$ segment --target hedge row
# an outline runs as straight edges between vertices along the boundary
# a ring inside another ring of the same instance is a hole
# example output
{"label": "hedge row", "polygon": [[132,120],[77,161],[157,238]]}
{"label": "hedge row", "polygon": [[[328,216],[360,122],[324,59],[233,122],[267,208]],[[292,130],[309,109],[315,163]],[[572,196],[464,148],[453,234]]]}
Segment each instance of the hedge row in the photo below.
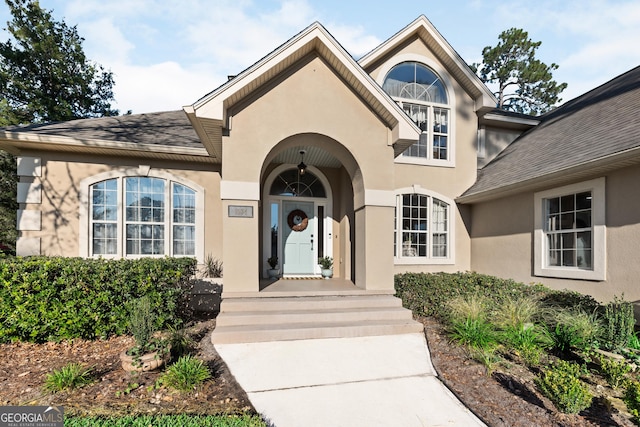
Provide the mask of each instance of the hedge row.
{"label": "hedge row", "polygon": [[507,297],[528,296],[538,296],[547,306],[570,307],[581,307],[590,313],[600,305],[592,297],[569,291],[556,291],[539,284],[528,285],[509,279],[502,279],[497,277],[470,272],[459,273],[411,273],[399,274],[395,276],[395,285],[396,293],[402,300],[405,307],[411,309],[416,315],[427,316],[433,316],[440,319],[446,319],[448,309],[447,302],[457,297],[483,296],[498,304]]}
{"label": "hedge row", "polygon": [[195,272],[196,260],[189,258],[151,258],[111,260],[53,257],[9,257],[0,259],[0,342],[17,341],[44,342],[77,338],[92,339],[127,333],[127,310],[129,302],[144,295],[149,296],[157,316],[157,327],[162,328],[179,325],[186,309],[186,301],[191,278]]}

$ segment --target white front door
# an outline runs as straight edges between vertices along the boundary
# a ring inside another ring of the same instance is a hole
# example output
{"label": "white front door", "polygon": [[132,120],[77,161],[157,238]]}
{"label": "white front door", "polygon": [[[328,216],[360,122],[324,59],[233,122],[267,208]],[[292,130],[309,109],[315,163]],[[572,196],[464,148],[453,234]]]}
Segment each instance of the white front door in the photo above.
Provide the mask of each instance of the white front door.
{"label": "white front door", "polygon": [[282,203],[282,218],[281,218],[283,242],[283,260],[282,262],[283,274],[288,275],[313,275],[316,263],[316,245],[314,241],[314,231],[316,220],[314,202],[289,201],[285,200]]}

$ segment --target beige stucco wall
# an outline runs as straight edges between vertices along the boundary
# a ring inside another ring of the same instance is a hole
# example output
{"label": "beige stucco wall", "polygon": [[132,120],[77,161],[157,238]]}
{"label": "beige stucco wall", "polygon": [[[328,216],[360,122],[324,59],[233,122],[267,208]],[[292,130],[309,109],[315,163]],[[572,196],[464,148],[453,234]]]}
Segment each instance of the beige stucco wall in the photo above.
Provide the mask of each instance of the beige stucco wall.
{"label": "beige stucco wall", "polygon": [[[388,143],[389,131],[364,102],[318,57],[312,57],[299,64],[295,71],[274,82],[262,92],[238,106],[231,109],[232,127],[228,136],[223,138],[223,179],[232,181],[259,182],[264,160],[277,144],[294,135],[314,133],[327,136],[348,150],[362,172],[365,187],[371,189],[391,189],[393,181],[393,169],[388,166],[393,158],[393,149]],[[337,145],[301,140],[301,144],[309,143],[319,145],[339,159],[342,155]],[[243,159],[239,165],[235,159]]]}
{"label": "beige stucco wall", "polygon": [[640,303],[640,287],[638,283],[640,272],[639,252],[640,244],[640,199],[629,196],[637,192],[637,184],[640,180],[640,166],[632,166],[610,173],[606,177],[606,260],[607,264],[605,281],[591,281],[547,278],[534,276],[532,266],[534,192],[532,192],[488,202],[472,205],[472,239],[471,244],[472,256],[471,269],[478,272],[509,278],[528,283],[541,283],[557,289],[568,289],[593,296],[600,301],[607,301],[624,293],[625,299]]}
{"label": "beige stucco wall", "polygon": [[484,156],[478,158],[477,167],[481,168],[492,160],[519,136],[523,133],[521,130],[499,128],[487,126],[484,129],[485,147]]}
{"label": "beige stucco wall", "polygon": [[42,174],[40,178],[21,178],[21,181],[40,181],[42,185],[42,202],[38,204],[23,204],[21,208],[41,211],[42,219],[42,230],[22,231],[21,236],[27,238],[41,238],[41,254],[52,256],[79,256],[81,252],[79,247],[80,227],[79,217],[81,208],[79,203],[82,180],[100,173],[128,168],[136,168],[140,165],[148,165],[153,170],[160,170],[196,183],[205,189],[205,229],[198,232],[204,233],[204,255],[209,254],[217,258],[222,259],[222,245],[221,206],[219,192],[220,172],[213,169],[218,167],[211,164],[198,164],[192,163],[77,154],[44,152],[32,153],[25,152],[21,155],[41,158]]}
{"label": "beige stucco wall", "polygon": [[[364,233],[359,240],[355,225],[358,221],[353,213],[354,209],[368,210],[355,202],[362,204],[365,198],[364,190],[394,191],[393,147],[389,145],[390,131],[361,98],[319,57],[308,56],[265,86],[260,92],[230,108],[231,128],[223,140],[222,180],[232,182],[253,183],[261,188],[265,178],[273,167],[271,161],[282,151],[292,147],[319,147],[341,162],[342,168],[321,170],[329,180],[333,196],[333,234],[334,276],[355,279],[357,285],[363,287],[393,287],[392,268],[393,245],[385,245],[386,250],[364,249]],[[232,254],[249,245],[248,253],[257,252],[256,262],[244,265],[242,271],[230,264],[225,275],[225,287],[243,291],[254,290],[263,267],[261,238],[249,240],[227,239],[224,248],[225,254]],[[243,221],[242,232],[234,220],[224,222],[225,235],[233,236],[248,233],[261,234],[262,224],[259,218]],[[370,265],[390,265],[385,271],[372,275],[361,267],[358,275],[356,265],[366,259]],[[380,228],[375,220],[378,216],[372,210],[365,221],[372,230]],[[393,229],[385,229],[382,239],[392,241]],[[240,196],[230,195],[227,204],[238,202],[245,203]]]}
{"label": "beige stucco wall", "polygon": [[[474,111],[475,105],[474,101],[455,80],[420,39],[414,37],[375,63],[370,70],[371,75],[379,84],[383,83],[386,73],[392,66],[407,60],[421,61],[438,73],[445,83],[447,87],[451,109],[451,122],[450,142],[455,151],[453,166],[430,166],[396,162],[394,188],[401,189],[416,185],[426,190],[453,200],[471,186],[476,179],[477,159],[477,139],[478,119]],[[394,270],[397,273],[409,271],[416,272],[431,272],[446,271],[451,272],[469,269],[471,260],[469,235],[464,218],[466,208],[451,203],[451,210],[454,220],[454,264],[407,264],[395,265]]]}

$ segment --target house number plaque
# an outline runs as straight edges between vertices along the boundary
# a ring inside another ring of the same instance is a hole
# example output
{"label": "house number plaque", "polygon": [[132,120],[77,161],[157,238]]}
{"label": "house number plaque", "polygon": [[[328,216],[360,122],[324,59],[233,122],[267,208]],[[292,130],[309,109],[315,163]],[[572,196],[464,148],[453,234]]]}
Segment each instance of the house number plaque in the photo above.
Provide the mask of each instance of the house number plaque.
{"label": "house number plaque", "polygon": [[230,205],[228,208],[228,216],[230,217],[253,218],[253,206],[249,206]]}

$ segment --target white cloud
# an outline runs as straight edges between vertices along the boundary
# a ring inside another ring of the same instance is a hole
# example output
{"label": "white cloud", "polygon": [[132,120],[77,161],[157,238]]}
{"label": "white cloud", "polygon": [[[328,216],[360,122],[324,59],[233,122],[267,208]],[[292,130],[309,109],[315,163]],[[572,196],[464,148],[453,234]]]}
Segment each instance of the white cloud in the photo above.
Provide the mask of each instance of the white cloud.
{"label": "white cloud", "polygon": [[346,50],[350,54],[356,59],[358,59],[378,46],[381,42],[378,38],[370,34],[367,34],[363,27],[359,26],[354,26],[337,24],[330,27],[326,28]]}
{"label": "white cloud", "polygon": [[210,91],[216,88],[223,81],[223,76],[218,76],[205,67],[198,67],[187,69],[175,62],[167,62],[146,66],[139,66],[124,64],[118,64],[113,67],[115,78],[118,83],[114,89],[117,102],[115,106],[123,113],[130,109],[135,113],[175,110],[192,103]]}

